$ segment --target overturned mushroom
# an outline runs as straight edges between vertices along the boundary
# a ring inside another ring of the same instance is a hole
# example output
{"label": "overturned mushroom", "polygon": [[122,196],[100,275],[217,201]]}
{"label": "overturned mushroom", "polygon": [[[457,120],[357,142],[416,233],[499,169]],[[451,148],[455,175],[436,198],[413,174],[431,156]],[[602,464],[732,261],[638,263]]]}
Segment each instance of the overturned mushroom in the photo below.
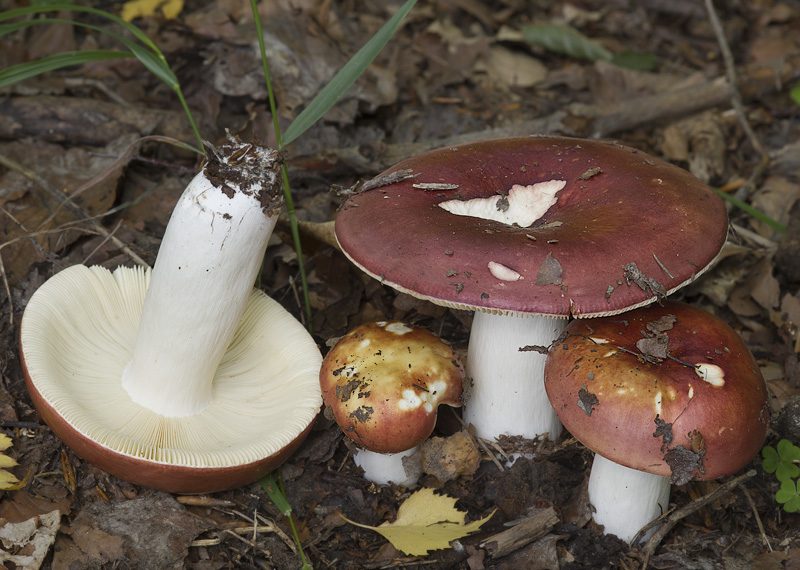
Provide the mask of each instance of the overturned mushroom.
{"label": "overturned mushroom", "polygon": [[282,463],[305,438],[322,403],[317,377],[322,355],[310,335],[287,311],[252,286],[282,203],[279,153],[231,139],[223,147],[211,150],[207,163],[185,190],[170,219],[154,269],[119,267],[113,273],[101,267],[73,266],[53,276],[33,295],[23,314],[20,335],[21,355],[28,389],[41,417],[66,444],[82,457],[120,478],[152,488],[183,493],[209,492],[244,485],[264,475]]}

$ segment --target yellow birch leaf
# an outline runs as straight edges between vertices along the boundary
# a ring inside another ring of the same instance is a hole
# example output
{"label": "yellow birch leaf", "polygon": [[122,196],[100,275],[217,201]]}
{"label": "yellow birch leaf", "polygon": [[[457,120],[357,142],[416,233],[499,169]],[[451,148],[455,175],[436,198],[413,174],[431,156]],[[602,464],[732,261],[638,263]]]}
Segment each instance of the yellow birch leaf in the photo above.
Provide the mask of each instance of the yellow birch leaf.
{"label": "yellow birch leaf", "polygon": [[0,451],[4,451],[12,446],[12,441],[10,437],[4,434],[0,434]]}
{"label": "yellow birch leaf", "polygon": [[0,490],[18,490],[23,488],[27,485],[31,472],[30,468],[21,482],[12,474],[4,470],[0,470]]}
{"label": "yellow birch leaf", "polygon": [[[13,467],[17,465],[16,461],[10,457],[4,454],[0,453],[0,468],[6,468]],[[0,451],[4,451],[12,446],[12,442],[11,438],[4,434],[0,434]]]}
{"label": "yellow birch leaf", "polygon": [[9,472],[4,469],[0,469],[0,491],[5,490],[13,490],[15,486],[19,481],[13,474]]}
{"label": "yellow birch leaf", "polygon": [[129,22],[137,18],[145,17],[155,15],[158,10],[167,19],[174,19],[179,15],[183,8],[184,0],[131,0],[124,3],[122,7],[121,14],[122,19]]}
{"label": "yellow birch leaf", "polygon": [[391,542],[394,547],[408,555],[426,555],[431,550],[448,548],[451,541],[465,536],[478,530],[495,512],[481,519],[465,525],[465,513],[457,510],[455,506],[457,499],[451,497],[434,494],[433,489],[423,488],[412,495],[399,507],[396,520],[392,523],[387,522],[377,527],[356,523],[344,517],[346,521],[356,526],[378,532]]}
{"label": "yellow birch leaf", "polygon": [[16,466],[18,464],[14,459],[3,454],[0,454],[0,468],[7,468]]}

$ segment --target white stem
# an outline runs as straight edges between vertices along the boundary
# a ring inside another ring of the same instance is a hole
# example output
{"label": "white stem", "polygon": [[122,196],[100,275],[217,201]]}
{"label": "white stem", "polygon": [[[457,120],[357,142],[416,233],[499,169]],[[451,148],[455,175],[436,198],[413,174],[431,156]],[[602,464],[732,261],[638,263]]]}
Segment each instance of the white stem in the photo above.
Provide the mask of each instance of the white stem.
{"label": "white stem", "polygon": [[550,404],[544,386],[544,366],[547,355],[534,351],[519,351],[523,346],[539,346],[547,348],[559,335],[567,324],[567,319],[522,315],[498,315],[482,312],[475,312],[468,349],[464,402],[464,420],[474,425],[478,436],[487,439],[495,439],[501,435],[522,436],[531,440],[547,432],[551,440],[558,437],[562,426]]}
{"label": "white stem", "polygon": [[[590,475],[588,488],[589,500],[594,509],[593,519],[596,523],[604,526],[605,533],[615,535],[627,542],[631,541],[642,527],[662,515],[668,508],[670,493],[670,478],[632,469],[615,463],[596,454]],[[649,530],[641,540],[646,541],[656,529]]]}
{"label": "white stem", "polygon": [[405,466],[402,458],[411,456],[417,451],[418,447],[414,447],[406,451],[390,454],[380,454],[360,448],[353,456],[355,464],[364,470],[364,478],[379,485],[386,485],[393,483],[407,487],[416,483],[421,475],[421,467]]}
{"label": "white stem", "polygon": [[192,181],[181,196],[167,227],[154,268],[146,296],[133,357],[123,373],[122,385],[135,402],[166,417],[179,417],[197,414],[210,405],[213,395],[212,379],[245,309],[270,236],[277,220],[274,204],[264,208],[267,193],[278,194],[279,182],[274,167],[277,157],[275,152],[239,143],[219,150],[244,152],[229,158],[212,156],[208,165]]}

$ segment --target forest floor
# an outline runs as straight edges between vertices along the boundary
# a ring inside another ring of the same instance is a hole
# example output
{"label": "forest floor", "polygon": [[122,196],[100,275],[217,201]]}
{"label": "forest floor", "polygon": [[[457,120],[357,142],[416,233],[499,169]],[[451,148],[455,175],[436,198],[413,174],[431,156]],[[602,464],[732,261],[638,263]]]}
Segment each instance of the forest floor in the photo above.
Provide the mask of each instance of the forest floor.
{"label": "forest floor", "polygon": [[[721,188],[785,227],[777,228],[738,208],[730,208],[730,237],[715,268],[673,296],[715,313],[737,330],[754,354],[769,388],[772,420],[766,443],[787,439],[800,444],[800,104],[789,95],[800,74],[800,1],[720,0],[714,4],[725,38],[721,41],[702,2],[686,1],[421,0],[377,59],[323,120],[286,148],[297,218],[310,222],[332,221],[343,198],[333,190],[368,180],[400,160],[429,149],[483,139],[538,134],[614,140],[686,168],[709,185]],[[185,568],[194,570],[300,568],[290,525],[257,483],[207,496],[183,497],[138,487],[101,471],[69,450],[40,419],[25,388],[17,342],[21,314],[34,291],[52,275],[73,264],[134,265],[132,254],[152,265],[171,209],[200,163],[196,155],[151,137],[158,135],[192,143],[196,140],[174,93],[132,58],[69,67],[0,90],[0,260],[4,286],[0,290],[0,427],[13,440],[14,473],[27,481],[21,490],[0,492],[0,519],[10,526],[33,519],[28,530],[0,538],[3,552],[30,557],[28,563],[5,561],[6,568]],[[755,457],[743,476],[673,487],[671,502],[690,511],[655,541],[633,548],[592,524],[585,488],[593,455],[567,434],[554,442],[536,442],[536,455],[505,468],[488,457],[458,477],[443,481],[429,474],[419,484],[454,498],[469,522],[494,514],[477,532],[426,556],[405,556],[377,533],[346,523],[339,515],[370,526],[393,520],[400,505],[415,489],[369,485],[355,466],[339,429],[321,414],[305,443],[280,469],[304,552],[315,568],[498,569],[672,568],[709,570],[800,568],[800,515],[784,512],[774,497],[779,485]],[[149,16],[136,22],[165,53],[206,140],[221,143],[226,129],[244,139],[276,144],[249,3],[242,0],[189,0],[175,20]],[[398,8],[401,2],[294,0],[263,3],[261,14],[282,129]],[[315,338],[324,353],[329,343],[363,321],[398,320],[431,329],[465,352],[472,314],[430,304],[391,289],[364,275],[328,242],[303,233]],[[48,23],[0,36],[0,68],[72,50],[120,49],[111,38],[86,27]],[[643,72],[560,53],[524,41],[523,28],[543,23],[568,25],[612,54],[649,53],[655,66]],[[297,260],[287,224],[281,223],[267,251],[261,288],[302,320]],[[501,557],[489,545],[510,523],[533,517],[552,511],[556,517]],[[731,54],[741,108],[734,106],[725,53]],[[458,431],[456,416],[446,410],[436,435]],[[64,12],[59,16],[105,26],[102,19]],[[77,207],[62,207],[59,191],[71,195]],[[716,492],[713,501],[696,509],[694,500]],[[91,5],[114,12],[120,4],[103,1]]]}

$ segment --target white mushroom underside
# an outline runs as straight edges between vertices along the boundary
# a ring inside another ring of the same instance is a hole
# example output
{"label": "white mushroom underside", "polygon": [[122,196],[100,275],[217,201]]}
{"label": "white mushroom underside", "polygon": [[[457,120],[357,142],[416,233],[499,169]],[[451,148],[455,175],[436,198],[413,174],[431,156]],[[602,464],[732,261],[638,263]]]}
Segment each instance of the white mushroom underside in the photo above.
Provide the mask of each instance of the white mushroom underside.
{"label": "white mushroom underside", "polygon": [[198,414],[181,417],[164,417],[133,402],[121,384],[122,372],[132,356],[150,271],[120,267],[112,273],[101,267],[72,266],[51,278],[33,296],[25,312],[21,326],[21,340],[28,372],[40,394],[75,430],[102,445],[120,453],[160,463],[198,467],[221,467],[246,464],[274,454],[293,441],[313,420],[322,404],[318,378],[321,356],[316,345],[300,323],[272,299],[254,289],[244,315],[213,379],[213,403]]}

